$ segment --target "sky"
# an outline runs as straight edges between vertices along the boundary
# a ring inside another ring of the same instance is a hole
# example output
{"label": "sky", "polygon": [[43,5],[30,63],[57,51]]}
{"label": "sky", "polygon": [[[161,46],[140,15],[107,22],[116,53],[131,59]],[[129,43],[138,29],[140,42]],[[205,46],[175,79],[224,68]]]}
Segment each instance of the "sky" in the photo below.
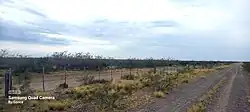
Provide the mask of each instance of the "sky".
{"label": "sky", "polygon": [[149,0],[0,0],[0,49],[8,49],[12,52],[17,52],[23,54],[35,56],[44,56],[49,53],[62,51],[75,52],[90,52],[91,54],[107,56],[118,58],[127,58],[131,57],[142,58],[151,57],[155,58],[170,57],[183,60],[236,60],[249,61],[250,57],[250,0]]}

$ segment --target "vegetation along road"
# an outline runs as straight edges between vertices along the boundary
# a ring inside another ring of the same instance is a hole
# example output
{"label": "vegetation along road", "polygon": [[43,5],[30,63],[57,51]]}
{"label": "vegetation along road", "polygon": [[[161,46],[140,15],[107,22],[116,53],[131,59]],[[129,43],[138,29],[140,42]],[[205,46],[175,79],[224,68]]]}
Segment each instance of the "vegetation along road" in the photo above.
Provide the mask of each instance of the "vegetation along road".
{"label": "vegetation along road", "polygon": [[249,104],[247,100],[247,94],[249,86],[248,80],[249,76],[246,71],[245,73],[240,64],[232,64],[231,66],[222,70],[209,74],[202,78],[197,78],[191,82],[180,86],[168,95],[161,99],[157,99],[151,103],[134,108],[128,111],[131,112],[182,112],[186,111],[191,112],[207,112],[205,111],[212,112],[249,112],[250,110],[248,110]]}

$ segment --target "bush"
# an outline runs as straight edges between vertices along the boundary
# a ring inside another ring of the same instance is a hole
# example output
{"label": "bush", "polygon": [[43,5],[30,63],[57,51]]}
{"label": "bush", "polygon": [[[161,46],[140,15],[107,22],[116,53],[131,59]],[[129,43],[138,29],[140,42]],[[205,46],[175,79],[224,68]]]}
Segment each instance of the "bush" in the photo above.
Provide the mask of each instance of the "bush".
{"label": "bush", "polygon": [[[125,108],[126,105],[124,92],[122,91],[118,91],[114,89],[113,89],[111,85],[105,85],[105,86],[97,90],[95,96],[95,102],[98,106],[99,104],[99,109],[101,110],[108,111],[112,111],[116,108]],[[128,89],[127,91],[131,90],[131,87],[130,86],[126,86],[124,87]]]}
{"label": "bush", "polygon": [[206,77],[205,76],[201,76],[201,79],[205,79]]}
{"label": "bush", "polygon": [[76,87],[71,90],[71,92],[68,92],[76,99],[83,99],[88,100],[93,99],[93,95],[94,96],[96,91],[102,88],[102,86],[100,85],[95,84],[91,85],[87,85]]}
{"label": "bush", "polygon": [[99,84],[103,83],[107,83],[110,82],[110,81],[103,79],[98,80],[100,79],[94,79],[94,76],[85,76],[81,79],[79,80],[84,82],[83,85],[94,84],[101,83]]}
{"label": "bush", "polygon": [[186,79],[182,80],[182,83],[186,83],[190,82]]}
{"label": "bush", "polygon": [[134,80],[136,78],[135,75],[130,74],[132,75],[128,74],[127,74],[122,76],[121,75],[121,79],[126,80]]}
{"label": "bush", "polygon": [[99,84],[104,83],[108,83],[110,81],[103,79],[99,79],[101,80],[96,79],[98,80],[93,80],[87,84],[94,84],[101,83]]}
{"label": "bush", "polygon": [[204,112],[205,110],[205,106],[201,103],[197,103],[199,104],[192,105],[189,109],[188,107],[187,112]]}
{"label": "bush", "polygon": [[31,111],[39,112],[48,112],[50,110],[47,102],[30,102],[31,104],[31,106],[36,107],[33,109],[36,109]]}
{"label": "bush", "polygon": [[48,106],[50,110],[56,110],[60,111],[64,110],[70,106],[71,102],[68,100],[63,100],[61,101],[52,101],[48,102]]}
{"label": "bush", "polygon": [[58,86],[61,88],[68,88],[68,84],[64,83],[63,83]]}
{"label": "bush", "polygon": [[159,98],[164,97],[164,93],[161,91],[155,91],[157,92],[153,92],[153,96],[157,98]]}

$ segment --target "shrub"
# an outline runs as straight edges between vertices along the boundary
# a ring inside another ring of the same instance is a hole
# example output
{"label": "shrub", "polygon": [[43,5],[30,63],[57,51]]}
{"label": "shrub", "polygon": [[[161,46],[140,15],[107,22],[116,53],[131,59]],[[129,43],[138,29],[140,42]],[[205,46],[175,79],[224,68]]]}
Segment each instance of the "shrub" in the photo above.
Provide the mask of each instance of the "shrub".
{"label": "shrub", "polygon": [[110,81],[103,79],[99,79],[101,80],[96,79],[98,80],[93,80],[87,84],[94,84],[101,83],[99,84],[104,83],[108,83]]}
{"label": "shrub", "polygon": [[124,89],[130,96],[133,92],[133,89],[134,91],[136,87],[132,84],[125,84]]}
{"label": "shrub", "polygon": [[[99,107],[100,110],[109,111],[113,111],[114,108],[125,108],[125,97],[123,92],[121,91],[116,91],[114,88],[113,90],[111,85],[105,85],[105,86],[97,90],[95,96],[95,103],[100,106]],[[127,89],[130,90],[130,88],[131,87],[127,86]]]}
{"label": "shrub", "polygon": [[34,93],[35,95],[40,96],[48,96],[49,94],[49,93],[41,91],[42,90],[36,90]]}
{"label": "shrub", "polygon": [[84,76],[83,78],[78,81],[83,81],[84,82],[83,85],[93,84],[102,83],[106,83],[110,82],[110,81],[103,79],[94,79],[94,76]]}
{"label": "shrub", "polygon": [[201,76],[202,79],[205,79],[205,76]]}
{"label": "shrub", "polygon": [[[36,107],[35,108],[35,112],[48,112],[50,110],[47,102],[46,103],[44,102],[37,102],[37,105],[36,102],[31,102],[34,104],[30,104]],[[34,111],[33,109],[32,111]]]}
{"label": "shrub", "polygon": [[128,74],[125,74],[127,75],[123,75],[122,74],[121,79],[128,80],[134,80],[136,78],[135,75],[130,74],[132,75]]}
{"label": "shrub", "polygon": [[49,109],[52,110],[57,110],[61,111],[65,109],[65,107],[66,107],[64,103],[59,101],[51,101],[53,102],[49,102],[48,105]]}
{"label": "shrub", "polygon": [[201,103],[194,105],[186,110],[188,111],[186,112],[204,112],[205,110],[205,108],[203,104]]}
{"label": "shrub", "polygon": [[50,110],[56,110],[60,111],[64,110],[69,107],[70,103],[67,101],[66,101],[62,100],[64,101],[54,101],[48,102],[48,106]]}
{"label": "shrub", "polygon": [[63,88],[68,88],[68,84],[64,83],[58,85],[60,86],[58,87]]}
{"label": "shrub", "polygon": [[157,98],[159,98],[164,97],[164,93],[161,91],[155,91],[157,92],[153,92],[153,96]]}
{"label": "shrub", "polygon": [[96,94],[94,93],[101,88],[102,88],[102,86],[97,84],[92,84],[94,85],[87,85],[76,87],[71,90],[71,92],[67,92],[71,94],[73,98],[78,99],[82,99],[89,100],[94,98],[92,97]]}
{"label": "shrub", "polygon": [[182,80],[182,83],[186,83],[190,82],[186,79]]}
{"label": "shrub", "polygon": [[29,101],[30,105],[32,106],[30,107],[35,107],[39,105],[38,101],[34,100],[30,100],[32,101]]}

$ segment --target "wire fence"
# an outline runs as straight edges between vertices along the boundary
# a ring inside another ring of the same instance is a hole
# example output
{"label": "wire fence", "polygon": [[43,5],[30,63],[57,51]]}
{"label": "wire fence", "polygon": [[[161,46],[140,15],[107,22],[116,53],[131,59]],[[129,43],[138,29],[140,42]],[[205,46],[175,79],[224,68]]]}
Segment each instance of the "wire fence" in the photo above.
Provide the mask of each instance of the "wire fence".
{"label": "wire fence", "polygon": [[[18,76],[13,76],[13,85],[15,88],[19,88],[24,80],[30,80],[30,88],[34,90],[50,91],[56,89],[60,84],[64,83],[68,84],[68,88],[79,86],[83,84],[84,82],[83,80],[84,76],[93,76],[95,80],[109,80],[114,79],[112,80],[117,80],[121,79],[121,76],[126,75],[132,74],[133,75],[139,74],[143,74],[147,73],[151,71],[152,72],[154,68],[140,68],[130,69],[126,69],[122,68],[124,69],[111,69],[99,71],[88,70],[80,71],[67,71],[66,69],[63,71],[56,72],[52,72],[47,74],[43,73],[28,73],[18,74]],[[181,68],[171,67],[156,67],[157,71],[168,72],[176,72]],[[42,71],[45,71],[44,67]],[[28,75],[29,79],[27,79],[26,75],[27,77]]]}

